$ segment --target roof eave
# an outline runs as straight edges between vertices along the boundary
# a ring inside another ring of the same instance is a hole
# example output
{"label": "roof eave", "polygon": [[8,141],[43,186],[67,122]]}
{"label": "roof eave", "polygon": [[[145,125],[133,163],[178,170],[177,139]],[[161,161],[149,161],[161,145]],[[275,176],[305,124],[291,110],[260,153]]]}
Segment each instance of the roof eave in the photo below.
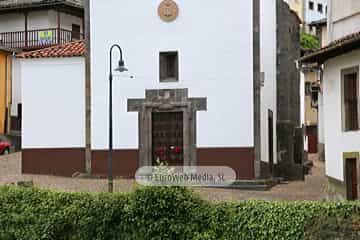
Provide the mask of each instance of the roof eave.
{"label": "roof eave", "polygon": [[14,5],[7,7],[0,7],[0,15],[3,14],[22,12],[41,10],[47,10],[56,8],[56,9],[71,13],[75,15],[82,16],[84,12],[84,7],[82,6],[66,2],[53,2],[49,3],[34,3],[30,4]]}
{"label": "roof eave", "polygon": [[70,58],[74,58],[78,57],[83,58],[85,57],[85,54],[81,54],[77,55],[73,55],[59,56],[28,56],[26,57],[16,56],[16,58],[21,59],[27,59],[25,60],[33,59],[31,60],[38,59],[55,59]]}
{"label": "roof eave", "polygon": [[337,45],[330,47],[327,49],[321,50],[321,49],[315,52],[305,56],[300,59],[301,64],[302,63],[315,63],[322,64],[328,60],[345,54],[357,49],[360,49],[360,39],[356,39],[351,41]]}
{"label": "roof eave", "polygon": [[327,19],[325,18],[317,21],[310,22],[309,26],[326,26],[327,24]]}

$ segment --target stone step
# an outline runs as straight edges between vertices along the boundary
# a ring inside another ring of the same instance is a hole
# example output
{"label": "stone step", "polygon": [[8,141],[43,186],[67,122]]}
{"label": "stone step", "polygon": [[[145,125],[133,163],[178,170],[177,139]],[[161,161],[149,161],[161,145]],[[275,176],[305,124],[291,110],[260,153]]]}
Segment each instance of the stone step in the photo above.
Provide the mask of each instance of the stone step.
{"label": "stone step", "polygon": [[233,189],[245,190],[258,191],[267,191],[269,190],[276,185],[281,183],[283,180],[280,178],[273,178],[271,179],[267,179],[247,180],[238,180],[236,181],[232,184],[228,186],[216,187],[213,188]]}

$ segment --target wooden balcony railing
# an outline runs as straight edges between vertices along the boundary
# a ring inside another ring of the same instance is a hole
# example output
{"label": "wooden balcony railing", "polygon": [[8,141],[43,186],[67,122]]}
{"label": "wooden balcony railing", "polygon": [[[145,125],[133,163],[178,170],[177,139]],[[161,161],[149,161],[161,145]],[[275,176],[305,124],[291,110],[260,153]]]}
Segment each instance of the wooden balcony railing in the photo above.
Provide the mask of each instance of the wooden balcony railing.
{"label": "wooden balcony railing", "polygon": [[38,49],[51,46],[53,45],[62,44],[73,41],[83,39],[83,34],[78,32],[74,32],[69,30],[64,29],[52,28],[47,29],[41,29],[25,31],[9,32],[0,33],[0,47],[11,49]]}

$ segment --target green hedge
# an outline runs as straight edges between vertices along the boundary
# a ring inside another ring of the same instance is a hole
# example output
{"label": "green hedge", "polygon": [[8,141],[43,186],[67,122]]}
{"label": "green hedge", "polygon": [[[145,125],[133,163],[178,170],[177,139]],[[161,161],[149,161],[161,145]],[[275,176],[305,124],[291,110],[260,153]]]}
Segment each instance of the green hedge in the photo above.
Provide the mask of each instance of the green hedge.
{"label": "green hedge", "polygon": [[[338,234],[342,232],[339,222],[348,221],[358,215],[357,205],[353,203],[342,202],[336,203],[290,203],[255,201],[247,201],[235,203],[211,204],[206,202],[195,196],[191,191],[184,188],[172,187],[140,188],[129,194],[105,194],[65,193],[53,192],[35,189],[28,189],[9,187],[1,187],[0,192],[0,239],[5,240],[74,239],[123,239],[127,240],[138,239],[170,240],[187,239],[203,240],[262,239],[322,239],[322,235],[329,240],[328,232],[323,232],[321,224],[327,224],[327,228],[335,227],[336,231],[331,234]],[[348,227],[344,227],[346,233],[353,234],[358,234]],[[323,220],[336,219],[335,226],[332,221]],[[356,225],[353,221],[351,226]]]}

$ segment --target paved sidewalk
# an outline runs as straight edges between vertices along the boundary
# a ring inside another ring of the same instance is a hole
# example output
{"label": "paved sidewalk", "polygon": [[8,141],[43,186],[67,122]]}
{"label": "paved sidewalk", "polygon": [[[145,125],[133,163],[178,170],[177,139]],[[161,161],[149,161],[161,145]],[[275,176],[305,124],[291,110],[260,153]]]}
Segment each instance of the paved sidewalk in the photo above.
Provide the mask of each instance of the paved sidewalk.
{"label": "paved sidewalk", "polygon": [[[250,199],[273,200],[295,201],[306,200],[325,200],[325,192],[326,180],[324,172],[324,163],[318,161],[316,155],[312,155],[311,157],[315,164],[311,174],[306,177],[306,181],[296,181],[278,185],[269,191],[263,192],[256,191],[236,190],[205,188],[197,188],[193,190],[203,198],[212,201],[232,201]],[[41,188],[64,191],[68,191],[103,192],[107,190],[107,183],[106,179],[80,179],[60,177],[50,176],[28,175],[21,175],[21,153],[4,156],[0,156],[0,185],[6,185],[20,181],[33,181],[35,186]],[[137,185],[133,180],[119,179],[115,181],[115,190],[124,192],[129,191]]]}

